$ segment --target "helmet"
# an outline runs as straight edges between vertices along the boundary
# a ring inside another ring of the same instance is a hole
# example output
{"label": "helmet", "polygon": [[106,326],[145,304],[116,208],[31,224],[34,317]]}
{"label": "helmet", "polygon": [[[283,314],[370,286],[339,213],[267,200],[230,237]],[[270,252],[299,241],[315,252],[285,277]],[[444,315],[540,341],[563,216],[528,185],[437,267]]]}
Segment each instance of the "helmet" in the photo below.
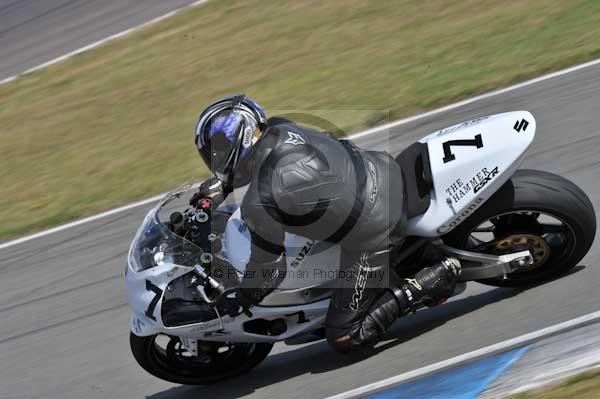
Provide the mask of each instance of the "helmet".
{"label": "helmet", "polygon": [[241,162],[248,154],[251,147],[255,144],[259,137],[258,133],[266,126],[266,117],[263,108],[253,101],[240,94],[219,100],[210,105],[201,113],[195,129],[195,143],[201,156],[211,171],[226,185],[232,186],[234,173]]}

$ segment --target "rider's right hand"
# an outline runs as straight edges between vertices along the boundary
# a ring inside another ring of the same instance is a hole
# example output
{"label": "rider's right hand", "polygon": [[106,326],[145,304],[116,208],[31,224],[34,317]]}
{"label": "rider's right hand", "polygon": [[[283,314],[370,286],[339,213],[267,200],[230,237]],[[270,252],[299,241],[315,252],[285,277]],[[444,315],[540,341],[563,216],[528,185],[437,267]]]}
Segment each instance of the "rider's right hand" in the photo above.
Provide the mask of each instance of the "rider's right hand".
{"label": "rider's right hand", "polygon": [[191,206],[198,207],[200,200],[204,198],[209,198],[213,203],[216,208],[225,198],[227,194],[224,190],[222,182],[216,177],[212,176],[200,184],[196,193],[191,198],[189,203]]}

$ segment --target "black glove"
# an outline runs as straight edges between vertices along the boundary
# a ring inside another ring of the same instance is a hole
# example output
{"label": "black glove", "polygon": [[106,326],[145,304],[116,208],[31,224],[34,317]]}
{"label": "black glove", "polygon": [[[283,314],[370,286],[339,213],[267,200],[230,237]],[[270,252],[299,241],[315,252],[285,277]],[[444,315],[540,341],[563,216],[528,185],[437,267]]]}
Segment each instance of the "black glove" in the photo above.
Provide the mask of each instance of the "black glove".
{"label": "black glove", "polygon": [[198,187],[198,191],[193,195],[189,202],[190,206],[198,207],[200,200],[205,199],[210,199],[212,202],[214,207],[217,207],[225,198],[229,194],[230,190],[226,190],[221,181],[217,178],[213,176],[213,177],[207,179]]}
{"label": "black glove", "polygon": [[240,289],[231,289],[224,292],[218,299],[216,305],[220,313],[228,314],[231,317],[235,317],[243,313],[249,317],[253,316],[249,310],[249,309],[256,304],[241,292]]}
{"label": "black glove", "polygon": [[[251,258],[246,267],[244,276],[238,289],[240,300],[252,305],[258,304],[278,286],[284,278],[287,264],[285,254],[283,253],[273,260],[257,262]],[[255,246],[252,251],[256,251]],[[272,257],[271,255],[266,257]]]}
{"label": "black glove", "polygon": [[195,193],[194,193],[192,197],[190,198],[189,203],[191,206],[196,207],[198,206],[200,200],[207,197],[205,194],[199,191]]}

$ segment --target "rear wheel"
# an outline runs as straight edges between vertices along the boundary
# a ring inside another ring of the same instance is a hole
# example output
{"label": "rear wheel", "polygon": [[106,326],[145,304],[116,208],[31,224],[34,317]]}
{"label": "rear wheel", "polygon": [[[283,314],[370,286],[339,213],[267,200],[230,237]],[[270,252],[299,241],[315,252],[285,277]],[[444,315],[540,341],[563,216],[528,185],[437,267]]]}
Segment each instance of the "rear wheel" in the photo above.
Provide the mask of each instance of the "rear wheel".
{"label": "rear wheel", "polygon": [[591,247],[596,231],[596,219],[592,203],[583,191],[569,180],[547,172],[531,170],[520,170],[495,194],[478,210],[454,230],[442,238],[448,245],[472,251],[499,255],[517,251],[530,250],[534,260],[533,264],[523,270],[510,274],[505,278],[483,279],[482,283],[497,286],[519,286],[535,284],[557,277],[577,265]]}
{"label": "rear wheel", "polygon": [[207,385],[248,372],[266,358],[271,350],[273,345],[269,343],[224,343],[197,341],[197,353],[190,353],[182,343],[182,338],[161,334],[145,337],[139,337],[131,332],[130,337],[130,347],[137,362],[149,373],[164,380],[180,384],[193,385]]}

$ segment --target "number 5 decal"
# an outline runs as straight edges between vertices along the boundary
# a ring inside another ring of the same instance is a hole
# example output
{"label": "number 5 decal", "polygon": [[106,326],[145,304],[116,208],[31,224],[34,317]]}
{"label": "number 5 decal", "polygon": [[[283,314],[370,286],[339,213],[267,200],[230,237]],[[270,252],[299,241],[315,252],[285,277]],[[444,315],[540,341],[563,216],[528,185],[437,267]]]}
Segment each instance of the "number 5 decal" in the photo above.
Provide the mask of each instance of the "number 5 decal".
{"label": "number 5 decal", "polygon": [[447,141],[442,144],[443,146],[444,155],[443,162],[446,163],[450,162],[456,159],[454,154],[452,153],[451,148],[453,146],[473,146],[478,149],[483,147],[482,137],[481,134],[477,134],[473,140],[453,140]]}
{"label": "number 5 decal", "polygon": [[149,318],[155,321],[156,321],[156,319],[153,315],[156,305],[157,305],[162,293],[162,290],[157,286],[153,284],[148,280],[146,280],[146,290],[154,292],[155,294],[154,298],[151,301],[146,311],[145,310],[145,315]]}

